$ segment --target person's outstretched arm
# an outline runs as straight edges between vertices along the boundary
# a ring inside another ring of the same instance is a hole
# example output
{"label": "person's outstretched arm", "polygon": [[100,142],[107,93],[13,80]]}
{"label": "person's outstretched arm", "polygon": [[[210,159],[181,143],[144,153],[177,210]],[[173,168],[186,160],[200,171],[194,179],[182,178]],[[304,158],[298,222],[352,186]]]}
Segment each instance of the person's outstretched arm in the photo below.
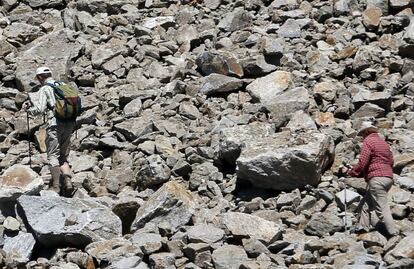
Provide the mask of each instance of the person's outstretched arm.
{"label": "person's outstretched arm", "polygon": [[368,143],[364,142],[362,146],[359,158],[358,164],[357,164],[349,170],[347,174],[350,176],[357,177],[359,177],[368,165],[371,157],[371,149]]}

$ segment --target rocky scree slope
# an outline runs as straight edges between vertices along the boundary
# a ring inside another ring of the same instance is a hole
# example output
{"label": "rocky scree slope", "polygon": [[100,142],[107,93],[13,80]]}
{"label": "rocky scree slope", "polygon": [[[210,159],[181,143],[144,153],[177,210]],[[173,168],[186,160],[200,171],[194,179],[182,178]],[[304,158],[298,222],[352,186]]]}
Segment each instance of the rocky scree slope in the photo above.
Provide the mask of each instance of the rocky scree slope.
{"label": "rocky scree slope", "polygon": [[[193,1],[161,0],[21,0],[0,0],[0,247],[0,264],[2,268],[186,268],[292,268],[414,268],[413,195],[414,185],[414,21],[412,0],[351,0],[321,1],[284,0],[215,0]],[[76,83],[81,93],[85,111],[79,119],[70,157],[77,192],[73,198],[58,197],[45,188],[49,178],[45,149],[45,132],[42,118],[31,119],[27,130],[26,115],[18,111],[28,95],[35,99],[37,86],[33,80],[35,67],[49,65],[58,79]],[[387,241],[382,228],[360,236],[348,234],[343,227],[355,223],[355,209],[366,185],[362,179],[348,178],[344,180],[347,188],[346,200],[337,172],[342,161],[354,161],[360,143],[354,136],[362,121],[374,118],[382,134],[391,145],[395,158],[395,183],[389,195],[392,213],[402,234]],[[28,138],[32,143],[32,168],[29,167]]]}

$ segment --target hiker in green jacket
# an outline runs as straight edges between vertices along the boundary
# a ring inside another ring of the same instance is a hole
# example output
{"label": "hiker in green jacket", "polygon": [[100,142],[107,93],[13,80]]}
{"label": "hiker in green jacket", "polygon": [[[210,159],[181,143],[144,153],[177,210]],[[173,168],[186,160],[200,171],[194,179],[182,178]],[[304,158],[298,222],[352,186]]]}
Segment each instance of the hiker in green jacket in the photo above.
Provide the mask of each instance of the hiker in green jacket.
{"label": "hiker in green jacket", "polygon": [[[71,181],[71,171],[67,159],[70,149],[70,142],[71,136],[75,127],[76,120],[58,120],[55,114],[55,108],[57,103],[56,98],[55,87],[60,85],[53,79],[51,70],[47,67],[41,67],[36,70],[36,78],[42,86],[39,91],[39,96],[38,100],[34,102],[30,101],[26,101],[23,105],[22,109],[26,111],[30,115],[34,116],[39,115],[46,115],[47,120],[46,133],[46,144],[49,167],[52,179],[51,184],[51,189],[59,194],[72,195],[73,193],[73,187]],[[61,180],[62,179],[63,187],[61,190]]]}

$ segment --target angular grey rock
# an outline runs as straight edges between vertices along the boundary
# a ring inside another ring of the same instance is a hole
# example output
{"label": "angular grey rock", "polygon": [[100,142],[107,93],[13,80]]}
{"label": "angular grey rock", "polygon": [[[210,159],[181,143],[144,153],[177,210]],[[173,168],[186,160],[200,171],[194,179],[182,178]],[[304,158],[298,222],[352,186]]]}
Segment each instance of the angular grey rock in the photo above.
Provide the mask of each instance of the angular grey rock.
{"label": "angular grey rock", "polygon": [[190,228],[187,233],[188,239],[191,243],[204,243],[211,244],[221,240],[224,236],[224,231],[212,225],[206,224],[199,224]]}
{"label": "angular grey rock", "polygon": [[73,173],[75,173],[87,171],[92,171],[94,167],[98,164],[98,161],[96,157],[88,155],[75,155],[75,153],[71,153],[68,159],[70,159],[69,160],[71,164]]}
{"label": "angular grey rock", "polygon": [[382,234],[377,231],[374,231],[372,232],[360,234],[357,239],[364,242],[364,246],[368,248],[373,246],[384,247],[387,242],[387,240]]}
{"label": "angular grey rock", "polygon": [[196,63],[201,72],[205,75],[209,75],[215,73],[225,75],[230,75],[240,77],[244,75],[242,66],[240,64],[237,58],[232,55],[227,53],[207,51],[200,54],[196,59]]}
{"label": "angular grey rock", "polygon": [[243,83],[243,81],[239,79],[230,77],[224,75],[216,74],[210,74],[210,75],[204,78],[204,82],[201,86],[200,91],[202,94],[209,95],[213,95],[219,93],[225,93],[237,90],[242,87]]}
{"label": "angular grey rock", "polygon": [[256,79],[245,88],[253,97],[257,99],[261,102],[264,103],[271,100],[275,99],[281,93],[289,88],[292,84],[292,78],[290,73],[285,71],[276,71],[264,77]]}
{"label": "angular grey rock", "polygon": [[361,106],[358,110],[353,113],[352,117],[355,118],[365,118],[363,117],[370,118],[377,118],[384,117],[386,113],[386,110],[382,108],[377,105],[370,103],[365,103],[365,104]]}
{"label": "angular grey rock", "polygon": [[[31,91],[32,85],[34,81],[34,71],[39,67],[38,63],[42,63],[42,65],[48,66],[53,72],[55,80],[67,80],[69,75],[69,67],[72,63],[72,60],[78,56],[82,46],[73,38],[74,32],[65,29],[59,31],[50,33],[39,38],[30,44],[30,48],[21,52],[18,56],[16,64],[16,82],[18,89],[26,91]],[[54,55],[54,57],[49,57],[50,55]]]}
{"label": "angular grey rock", "polygon": [[64,0],[28,0],[27,2],[29,6],[33,7],[34,8],[41,8],[39,7],[46,8],[50,8],[62,6],[64,5]]}
{"label": "angular grey rock", "polygon": [[6,11],[9,11],[18,5],[18,0],[2,0],[1,3]]}
{"label": "angular grey rock", "polygon": [[31,258],[34,248],[36,241],[32,234],[29,233],[19,232],[18,236],[6,238],[3,248],[7,255],[9,260],[14,263],[21,264],[27,263]]}
{"label": "angular grey rock", "polygon": [[[125,239],[121,238],[113,238],[113,239],[94,242],[86,246],[85,251],[100,263],[112,263],[119,260],[123,258],[137,257],[141,259],[143,257],[143,253],[139,247],[134,245],[129,241]],[[138,263],[141,261],[140,259]]]}
{"label": "angular grey rock", "polygon": [[410,2],[410,0],[390,0],[389,3],[390,7],[399,9],[404,8],[409,6]]}
{"label": "angular grey rock", "polygon": [[40,193],[43,188],[44,184],[43,179],[35,172],[31,168],[27,166],[16,164],[6,169],[0,177],[0,202],[11,201],[16,201],[16,199],[22,195],[35,195]]}
{"label": "angular grey rock", "polygon": [[194,105],[190,102],[183,102],[180,104],[179,111],[180,115],[181,115],[188,118],[192,120],[194,120],[200,117],[201,114],[195,105]]}
{"label": "angular grey rock", "polygon": [[293,113],[289,122],[286,126],[286,128],[288,128],[293,131],[296,131],[304,129],[310,129],[317,130],[317,127],[315,122],[314,121],[308,114],[301,110],[297,111],[298,112]]}
{"label": "angular grey rock", "polygon": [[356,108],[359,108],[366,103],[372,103],[379,106],[387,111],[390,111],[392,102],[391,97],[392,97],[390,92],[371,92],[370,90],[366,89],[360,89],[353,97],[353,102]]}
{"label": "angular grey rock", "polygon": [[355,56],[352,65],[353,69],[357,72],[359,72],[367,68],[371,67],[376,63],[380,63],[381,61],[379,57],[380,53],[381,55],[381,50],[376,47],[372,46],[361,46]]}
{"label": "angular grey rock", "polygon": [[266,61],[265,57],[261,54],[256,54],[258,55],[252,55],[247,57],[240,60],[240,62],[243,68],[243,71],[246,76],[253,77],[260,77],[276,70],[277,68],[276,64],[271,64]]}
{"label": "angular grey rock", "polygon": [[[143,265],[141,265],[141,258],[136,256],[132,256],[134,257],[125,257],[115,261],[107,268],[109,269],[144,269]],[[147,268],[149,267],[144,267]]]}
{"label": "angular grey rock", "polygon": [[300,38],[301,34],[301,26],[296,20],[292,19],[288,19],[279,29],[277,32],[279,37],[286,38]]}
{"label": "angular grey rock", "polygon": [[298,87],[279,94],[273,99],[267,100],[262,104],[271,112],[272,120],[277,126],[280,126],[289,120],[293,114],[297,111],[301,110],[305,111],[308,109],[311,100],[307,90],[303,87]]}
{"label": "angular grey rock", "polygon": [[161,16],[159,17],[152,18],[148,18],[143,22],[142,26],[149,29],[153,29],[160,26],[166,28],[171,27],[175,25],[175,20],[173,16]]}
{"label": "angular grey rock", "polygon": [[41,197],[29,196],[23,195],[18,200],[18,204],[21,209],[22,216],[26,221],[38,241],[42,244],[49,247],[60,246],[71,246],[84,247],[90,243],[96,241],[114,238],[122,234],[122,224],[120,219],[108,208],[99,203],[93,199],[84,200],[75,198],[71,199],[67,199],[62,197]]}
{"label": "angular grey rock", "polygon": [[142,250],[145,255],[149,255],[158,251],[162,248],[163,244],[163,242],[162,238],[159,234],[151,233],[135,233],[130,239],[134,246],[136,246]]}
{"label": "angular grey rock", "polygon": [[222,0],[205,0],[204,3],[209,9],[214,10],[218,8],[221,4]]}
{"label": "angular grey rock", "polygon": [[161,184],[168,181],[171,175],[171,170],[166,164],[164,160],[158,155],[153,155],[146,158],[146,162],[138,171],[136,175],[136,182],[139,187],[143,189]]}
{"label": "angular grey rock", "polygon": [[92,66],[96,68],[100,68],[103,64],[115,57],[121,54],[125,54],[127,51],[126,45],[126,41],[122,39],[112,38],[107,42],[102,45],[95,48],[92,52],[91,58],[92,64]]}
{"label": "angular grey rock", "polygon": [[248,257],[246,253],[243,248],[238,246],[232,245],[226,245],[220,247],[213,251],[212,257],[213,259],[214,265],[216,269],[239,269],[242,263],[247,261]]}
{"label": "angular grey rock", "polygon": [[152,195],[149,200],[144,203],[138,210],[131,229],[133,232],[143,227],[148,223],[153,223],[157,225],[164,224],[169,226],[174,229],[186,224],[189,222],[197,207],[197,204],[193,195],[189,192],[180,184],[174,181],[170,181],[166,183]]}
{"label": "angular grey rock", "polygon": [[175,266],[175,262],[176,260],[173,254],[171,253],[158,253],[150,255],[149,259],[151,268],[156,269],[172,269],[176,268]]}
{"label": "angular grey rock", "polygon": [[320,237],[333,234],[333,233],[341,231],[343,229],[344,225],[341,218],[334,214],[329,212],[323,212],[325,213],[320,213],[314,214],[305,227],[305,232],[306,232],[312,235],[320,236]]}
{"label": "angular grey rock", "polygon": [[409,42],[410,43],[414,43],[414,32],[413,34],[414,26],[414,19],[412,15],[410,18],[410,23],[405,30],[405,33],[403,37],[405,41]]}
{"label": "angular grey rock", "polygon": [[256,122],[246,125],[242,125],[223,129],[220,133],[220,140],[218,152],[219,157],[227,162],[233,166],[240,155],[243,149],[250,144],[256,139],[262,139],[269,136],[271,134],[275,132],[270,125],[262,123]]}
{"label": "angular grey rock", "polygon": [[403,40],[398,47],[399,53],[402,57],[407,57],[413,59],[414,59],[414,51],[413,53],[414,47],[414,33],[413,35],[414,29],[414,16],[410,16],[410,23],[407,27],[405,31],[406,31],[403,37]]}
{"label": "angular grey rock", "polygon": [[[194,167],[190,177],[190,182],[189,186],[190,190],[195,190],[204,189],[211,184],[212,181],[217,182],[222,182],[223,180],[223,175],[220,173],[218,168],[211,163],[209,162],[204,162],[204,163],[197,165]],[[218,194],[216,195],[220,195],[222,194]]]}
{"label": "angular grey rock", "polygon": [[283,230],[282,227],[275,223],[249,214],[233,212],[229,212],[222,215],[221,221],[226,229],[230,232],[230,234],[236,237],[243,238],[253,238],[262,241],[266,246],[277,240],[280,239]]}
{"label": "angular grey rock", "polygon": [[7,41],[3,39],[0,39],[0,56],[4,57],[5,56],[13,52],[16,52],[17,50],[14,46]]}
{"label": "angular grey rock", "polygon": [[252,19],[251,15],[246,11],[242,8],[238,8],[233,11],[233,12],[226,14],[224,18],[219,22],[218,27],[219,28],[225,30],[225,31],[230,32],[241,30],[249,26],[250,26]]}
{"label": "angular grey rock", "polygon": [[3,223],[4,228],[6,231],[10,231],[14,232],[19,231],[20,226],[20,222],[16,219],[10,216],[6,218]]}
{"label": "angular grey rock", "polygon": [[263,188],[269,188],[277,190],[292,190],[296,188],[301,188],[307,185],[317,185],[324,170],[333,161],[334,146],[332,138],[316,131],[309,130],[298,134],[294,134],[290,132],[284,132],[275,134],[261,140],[257,140],[247,146],[242,152],[240,156],[237,160],[237,177],[248,180],[255,186]]}
{"label": "angular grey rock", "polygon": [[345,208],[345,203],[348,207],[351,203],[358,202],[362,197],[361,195],[351,190],[347,189],[348,190],[343,190],[335,194],[337,204],[343,211]]}
{"label": "angular grey rock", "polygon": [[339,0],[335,2],[334,7],[334,13],[338,15],[343,15],[348,14],[351,10],[348,4],[349,1],[347,0]]}
{"label": "angular grey rock", "polygon": [[397,244],[394,249],[387,253],[385,257],[386,260],[397,260],[407,258],[411,258],[412,260],[412,255],[414,248],[414,233],[410,233]]}
{"label": "angular grey rock", "polygon": [[40,27],[19,22],[14,22],[5,29],[3,33],[3,36],[5,36],[9,42],[18,46],[24,45],[28,44],[41,36],[42,34]]}
{"label": "angular grey rock", "polygon": [[114,130],[118,131],[124,135],[131,141],[133,141],[138,138],[142,136],[150,133],[154,131],[154,125],[152,121],[142,117],[138,117],[140,118],[134,118],[128,119],[122,122],[117,124],[114,126]]}
{"label": "angular grey rock", "polygon": [[388,0],[367,0],[366,2],[368,7],[369,6],[371,5],[380,8],[382,12],[386,15],[388,14],[389,2]]}
{"label": "angular grey rock", "polygon": [[392,194],[392,199],[395,203],[400,204],[404,204],[408,203],[411,199],[411,194],[409,192],[400,190],[402,191],[394,192],[396,193]]}

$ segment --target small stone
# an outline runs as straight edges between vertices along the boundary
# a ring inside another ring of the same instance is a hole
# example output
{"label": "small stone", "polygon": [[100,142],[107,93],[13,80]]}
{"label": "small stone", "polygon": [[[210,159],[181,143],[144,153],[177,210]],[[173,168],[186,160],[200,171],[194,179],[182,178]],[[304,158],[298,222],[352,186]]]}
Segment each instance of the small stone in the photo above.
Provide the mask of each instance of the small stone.
{"label": "small stone", "polygon": [[8,231],[14,232],[19,230],[20,228],[20,224],[18,220],[14,218],[9,216],[4,220],[3,225],[5,230]]}
{"label": "small stone", "polygon": [[368,6],[366,10],[364,11],[363,16],[363,22],[366,27],[371,30],[374,29],[375,29],[379,26],[382,13],[381,9],[375,6]]}

